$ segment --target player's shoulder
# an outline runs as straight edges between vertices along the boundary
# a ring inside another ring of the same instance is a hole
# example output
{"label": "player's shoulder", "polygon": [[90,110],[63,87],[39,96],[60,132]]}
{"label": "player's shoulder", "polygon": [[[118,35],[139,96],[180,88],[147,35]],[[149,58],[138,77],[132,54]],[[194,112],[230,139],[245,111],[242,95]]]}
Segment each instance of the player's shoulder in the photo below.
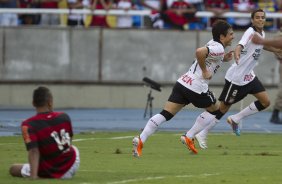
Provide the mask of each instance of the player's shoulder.
{"label": "player's shoulder", "polygon": [[39,115],[35,115],[27,119],[22,122],[22,126],[27,125],[31,122],[35,121],[34,120],[38,119],[37,116]]}
{"label": "player's shoulder", "polygon": [[[248,28],[245,32],[245,34],[249,34],[247,35],[253,34],[257,32],[256,28],[251,26],[251,27]],[[262,29],[262,34],[266,34],[265,33]]]}
{"label": "player's shoulder", "polygon": [[216,41],[212,40],[211,40],[205,45],[210,49],[208,50],[212,50],[214,52],[224,52],[224,48],[222,44]]}
{"label": "player's shoulder", "polygon": [[251,26],[252,27],[250,27],[244,32],[255,32],[255,28]]}
{"label": "player's shoulder", "polygon": [[30,117],[22,122],[22,126],[24,124],[26,124],[26,125],[38,120],[42,119],[42,114],[38,113],[39,114],[35,114],[35,115]]}
{"label": "player's shoulder", "polygon": [[69,120],[70,118],[68,114],[64,112],[52,112],[52,113],[54,116],[55,117],[63,118]]}

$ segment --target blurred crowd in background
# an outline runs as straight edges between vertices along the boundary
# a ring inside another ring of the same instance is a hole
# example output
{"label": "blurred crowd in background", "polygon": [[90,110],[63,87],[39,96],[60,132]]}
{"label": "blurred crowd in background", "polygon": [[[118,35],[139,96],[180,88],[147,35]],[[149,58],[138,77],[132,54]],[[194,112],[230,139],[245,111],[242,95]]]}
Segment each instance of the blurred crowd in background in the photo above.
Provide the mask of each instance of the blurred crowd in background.
{"label": "blurred crowd in background", "polygon": [[[212,22],[226,12],[240,12],[249,13],[256,9],[260,8],[267,12],[282,12],[282,0],[0,0],[0,8],[26,8],[77,9],[104,10],[120,9],[125,11],[132,10],[151,10],[152,14],[148,16],[130,15],[89,15],[71,14],[67,15],[51,14],[26,14],[4,13],[0,14],[0,26],[36,25],[49,26],[57,26],[61,25],[72,26],[97,27],[118,28],[136,28],[159,29],[199,30],[207,29]],[[225,19],[231,24],[235,30],[246,29],[252,24],[250,18],[236,18],[232,17]],[[282,22],[282,18],[267,18],[266,21],[265,29],[274,31],[280,28]],[[195,16],[197,11],[209,11],[215,14],[215,18],[200,18]]]}

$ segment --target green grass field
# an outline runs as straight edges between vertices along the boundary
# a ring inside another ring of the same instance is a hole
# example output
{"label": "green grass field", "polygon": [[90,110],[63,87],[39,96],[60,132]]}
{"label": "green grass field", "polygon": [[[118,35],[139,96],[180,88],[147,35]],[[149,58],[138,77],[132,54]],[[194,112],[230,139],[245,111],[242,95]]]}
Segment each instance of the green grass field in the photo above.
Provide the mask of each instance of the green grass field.
{"label": "green grass field", "polygon": [[198,155],[190,154],[188,150],[184,147],[179,140],[181,133],[177,132],[159,132],[149,138],[144,146],[142,159],[133,158],[131,152],[132,148],[131,143],[133,136],[137,134],[136,132],[99,132],[91,134],[77,134],[75,135],[73,144],[79,148],[81,156],[81,165],[77,174],[72,180],[51,180],[43,179],[35,181],[30,181],[29,179],[15,178],[11,177],[8,173],[9,166],[14,163],[25,163],[27,160],[27,154],[24,147],[21,136],[5,137],[0,137],[1,158],[0,165],[0,184],[23,184],[32,182],[38,184],[56,183],[79,184],[111,184],[138,183],[147,184],[151,183],[156,184],[176,184],[178,183],[201,184],[277,184],[282,183],[282,146],[281,142],[282,138],[282,134],[248,134],[244,133],[240,138],[232,134],[210,134],[208,141],[208,150],[200,150]]}

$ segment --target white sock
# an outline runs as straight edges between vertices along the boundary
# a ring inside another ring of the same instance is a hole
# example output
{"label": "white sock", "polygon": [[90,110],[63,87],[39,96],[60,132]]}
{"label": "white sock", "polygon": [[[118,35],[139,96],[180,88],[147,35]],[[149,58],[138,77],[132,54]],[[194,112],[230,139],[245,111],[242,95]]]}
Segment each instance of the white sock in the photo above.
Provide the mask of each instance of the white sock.
{"label": "white sock", "polygon": [[196,121],[192,127],[188,132],[187,130],[186,136],[192,139],[197,134],[202,131],[205,127],[207,127],[210,123],[215,117],[216,116],[209,113],[210,112],[205,111],[196,118]]}
{"label": "white sock", "polygon": [[200,135],[202,137],[206,138],[208,134],[208,132],[220,121],[218,119],[214,118],[202,131],[197,134]]}
{"label": "white sock", "polygon": [[147,138],[153,134],[158,128],[159,125],[166,121],[166,120],[164,116],[160,114],[157,114],[155,115],[149,119],[144,129],[140,135],[140,138],[143,143],[147,140]]}
{"label": "white sock", "polygon": [[241,119],[245,118],[246,117],[256,113],[259,112],[259,111],[255,105],[253,101],[251,104],[242,110],[238,113],[234,115],[231,116],[232,120],[238,123],[242,120]]}

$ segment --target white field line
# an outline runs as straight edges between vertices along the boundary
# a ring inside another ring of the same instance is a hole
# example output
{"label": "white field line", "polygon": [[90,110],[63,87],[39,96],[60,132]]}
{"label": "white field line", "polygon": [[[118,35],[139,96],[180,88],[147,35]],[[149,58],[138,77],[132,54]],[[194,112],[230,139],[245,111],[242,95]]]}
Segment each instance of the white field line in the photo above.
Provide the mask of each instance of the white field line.
{"label": "white field line", "polygon": [[[133,136],[123,136],[121,137],[117,137],[101,138],[92,138],[78,139],[74,139],[73,142],[89,141],[94,140],[114,140],[129,139],[135,137]],[[20,143],[0,143],[0,147],[2,145],[17,144],[22,144]],[[172,136],[179,136],[182,134],[172,134]],[[224,135],[222,134],[210,134],[213,135]],[[157,134],[155,135],[151,135],[154,136],[159,135]]]}
{"label": "white field line", "polygon": [[[232,135],[233,133],[224,132],[222,133],[210,133],[209,136],[213,136],[224,135],[230,135],[228,134]],[[174,136],[179,136],[179,137],[184,134],[171,134]]]}
{"label": "white field line", "polygon": [[[108,140],[106,139],[111,140],[116,140],[127,139],[135,137],[133,136],[125,136],[121,137],[117,137],[101,138],[94,138],[78,139],[74,139],[73,142],[89,141],[90,140]],[[19,144],[23,144],[21,143],[0,143],[0,146],[10,145]]]}
{"label": "white field line", "polygon": [[[106,184],[122,184],[136,182],[148,181],[155,180],[160,180],[173,177],[171,176],[159,176],[157,177],[149,177],[137,179],[132,179],[117,181],[113,182],[109,182]],[[200,178],[211,176],[219,175],[219,173],[212,174],[204,173],[205,174],[195,175],[181,175],[173,176],[176,178],[189,178],[193,177]]]}
{"label": "white field line", "polygon": [[[135,137],[133,136],[123,136],[121,137],[117,137],[101,138],[92,138],[78,139],[74,139],[73,142],[89,141],[94,140],[114,140],[129,139]],[[0,147],[2,145],[17,144],[22,144],[20,143],[0,143]],[[217,134],[210,134],[213,135],[223,135],[225,134],[226,136],[226,133],[220,134],[221,133]],[[172,134],[172,136],[179,136],[182,134]],[[156,135],[152,135],[152,136],[156,136],[159,134],[154,134]],[[165,134],[168,135],[170,134]]]}
{"label": "white field line", "polygon": [[131,179],[119,181],[107,183],[108,184],[122,184],[126,183],[139,182],[145,181],[158,180],[165,179],[165,178],[164,176],[160,176],[158,177],[148,177],[140,179]]}
{"label": "white field line", "polygon": [[257,124],[254,124],[254,127],[261,129],[262,129],[266,132],[268,133],[272,133],[272,131],[268,130],[270,129],[262,128],[261,125]]}
{"label": "white field line", "polygon": [[23,143],[0,143],[0,146],[4,145],[5,146],[6,145],[10,145],[21,144]]}
{"label": "white field line", "polygon": [[90,141],[88,140],[116,140],[127,139],[135,137],[133,136],[124,136],[122,137],[116,137],[102,138],[92,138],[78,139],[74,139],[73,142]]}

